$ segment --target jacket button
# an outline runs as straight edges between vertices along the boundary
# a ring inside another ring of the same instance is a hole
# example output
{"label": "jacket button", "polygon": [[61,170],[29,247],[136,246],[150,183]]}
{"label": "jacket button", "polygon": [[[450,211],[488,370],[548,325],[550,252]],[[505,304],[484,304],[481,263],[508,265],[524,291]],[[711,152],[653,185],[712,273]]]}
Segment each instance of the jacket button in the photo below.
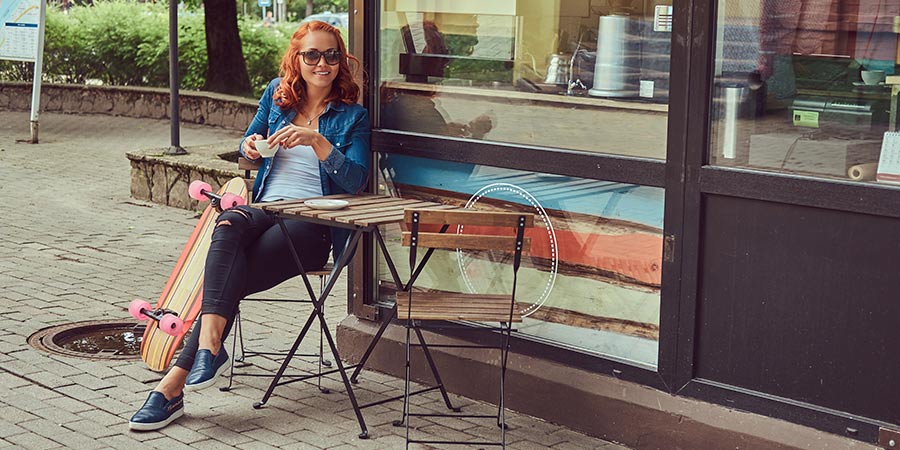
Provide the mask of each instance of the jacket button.
{"label": "jacket button", "polygon": [[333,173],[336,174],[339,172],[336,170],[334,170]]}

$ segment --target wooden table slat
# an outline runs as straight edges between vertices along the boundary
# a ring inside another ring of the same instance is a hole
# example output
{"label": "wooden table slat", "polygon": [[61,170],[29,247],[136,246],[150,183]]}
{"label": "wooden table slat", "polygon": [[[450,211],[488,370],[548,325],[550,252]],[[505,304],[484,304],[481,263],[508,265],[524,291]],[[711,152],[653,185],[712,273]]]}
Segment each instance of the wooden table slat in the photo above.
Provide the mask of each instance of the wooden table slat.
{"label": "wooden table slat", "polygon": [[[417,304],[414,300],[412,307],[412,312],[421,311],[444,312],[488,312],[496,314],[501,314],[505,313],[509,314],[510,309],[509,304],[505,305],[465,305],[453,304],[445,305]],[[408,310],[408,305],[406,304],[398,305],[399,310]],[[513,315],[516,315],[517,311],[513,311]]]}
{"label": "wooden table slat", "polygon": [[279,200],[271,202],[252,203],[250,206],[260,209],[272,211],[279,211],[287,207],[302,205],[307,200],[315,198],[316,199],[345,199],[349,197],[356,197],[351,194],[334,194],[332,195],[297,199]]}
{"label": "wooden table slat", "polygon": [[371,208],[397,199],[383,196],[369,196],[359,201],[350,201],[348,198],[348,206],[339,210],[328,210],[311,208],[302,204],[291,207],[279,212],[288,215],[302,215],[305,217],[317,217],[322,214],[333,213],[340,211],[356,210],[363,208]]}
{"label": "wooden table slat", "polygon": [[385,208],[377,210],[363,211],[359,211],[354,214],[350,214],[332,217],[332,219],[342,223],[353,223],[358,220],[363,219],[370,219],[390,215],[402,214],[405,209],[410,207],[423,208],[440,205],[432,202],[414,202],[412,203],[408,203],[401,205],[397,205],[397,207]]}
{"label": "wooden table slat", "polygon": [[[506,322],[509,316],[485,314],[457,314],[453,315],[447,314],[430,314],[422,312],[414,312],[413,315],[414,319],[419,320],[465,320],[479,322]],[[398,312],[398,320],[405,320],[408,315],[404,312]],[[522,317],[519,315],[513,315],[512,322],[517,323],[522,321]]]}
{"label": "wooden table slat", "polygon": [[[508,302],[511,298],[511,294],[476,294],[449,292],[413,292],[412,296],[414,301],[447,301],[451,300],[456,301],[479,301],[494,302],[504,300]],[[397,296],[407,298],[408,292],[400,292]]]}
{"label": "wooden table slat", "polygon": [[397,198],[388,201],[377,203],[370,203],[362,205],[352,204],[345,208],[338,210],[313,210],[301,212],[301,215],[309,217],[315,217],[327,220],[332,217],[357,213],[363,213],[377,211],[393,210],[405,207],[410,204],[421,203],[415,200],[408,200]]}
{"label": "wooden table slat", "polygon": [[350,206],[362,206],[362,205],[382,203],[386,201],[395,200],[401,200],[400,198],[381,195],[375,195],[350,202]]}
{"label": "wooden table slat", "polygon": [[[368,226],[365,222],[386,217],[394,218],[398,215],[404,215],[404,211],[409,207],[435,209],[441,209],[449,206],[431,202],[422,202],[418,204],[407,205],[403,208],[398,208],[371,213],[354,217],[344,217],[338,218],[340,222],[355,224],[362,226]],[[392,223],[401,222],[403,219],[397,220],[393,219],[383,223]]]}
{"label": "wooden table slat", "polygon": [[403,221],[405,208],[447,210],[460,209],[460,206],[442,204],[429,201],[414,199],[406,199],[381,195],[368,195],[338,194],[313,198],[318,199],[344,199],[348,201],[348,206],[339,210],[312,209],[303,203],[310,198],[252,204],[253,206],[285,216],[297,216],[357,225],[363,227],[396,223]]}
{"label": "wooden table slat", "polygon": [[[392,223],[398,223],[404,221],[404,213],[402,211],[395,215],[386,216],[369,220],[359,221],[352,222],[355,224],[365,227],[376,225],[380,225]],[[455,209],[460,207],[453,205],[439,205],[429,209]]]}

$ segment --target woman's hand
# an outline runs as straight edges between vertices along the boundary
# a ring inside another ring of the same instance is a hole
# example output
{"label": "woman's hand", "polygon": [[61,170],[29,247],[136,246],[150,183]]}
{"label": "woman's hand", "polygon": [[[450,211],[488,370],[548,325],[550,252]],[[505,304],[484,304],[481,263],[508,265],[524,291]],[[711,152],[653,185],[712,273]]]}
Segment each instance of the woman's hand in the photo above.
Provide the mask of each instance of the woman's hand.
{"label": "woman's hand", "polygon": [[319,160],[326,160],[331,150],[331,144],[318,132],[311,129],[297,126],[289,123],[288,125],[280,129],[269,137],[268,142],[270,147],[280,145],[285,148],[289,148],[300,145],[312,146]]}
{"label": "woman's hand", "polygon": [[305,145],[309,146],[313,145],[316,139],[320,137],[319,133],[311,129],[297,126],[292,124],[289,124],[274,133],[269,139],[269,145],[274,146],[281,144],[283,147],[288,148],[300,145]]}
{"label": "woman's hand", "polygon": [[261,157],[260,153],[255,149],[255,141],[264,138],[258,134],[254,134],[249,136],[243,141],[242,148],[244,155],[253,161]]}

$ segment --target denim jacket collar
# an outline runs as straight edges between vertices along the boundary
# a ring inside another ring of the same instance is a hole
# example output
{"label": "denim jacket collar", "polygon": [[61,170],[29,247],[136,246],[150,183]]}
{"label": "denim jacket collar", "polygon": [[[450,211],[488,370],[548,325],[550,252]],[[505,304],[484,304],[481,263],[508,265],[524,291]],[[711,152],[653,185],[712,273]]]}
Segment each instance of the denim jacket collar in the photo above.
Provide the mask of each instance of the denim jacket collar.
{"label": "denim jacket collar", "polygon": [[[280,121],[282,125],[292,122],[299,112],[295,109],[291,108],[287,110],[282,110],[279,106],[272,104],[281,111],[282,116]],[[345,111],[346,107],[343,103],[344,102],[337,101],[333,102],[329,102],[326,106],[325,110],[322,114],[324,117],[327,113],[332,110],[336,111],[341,112]]]}

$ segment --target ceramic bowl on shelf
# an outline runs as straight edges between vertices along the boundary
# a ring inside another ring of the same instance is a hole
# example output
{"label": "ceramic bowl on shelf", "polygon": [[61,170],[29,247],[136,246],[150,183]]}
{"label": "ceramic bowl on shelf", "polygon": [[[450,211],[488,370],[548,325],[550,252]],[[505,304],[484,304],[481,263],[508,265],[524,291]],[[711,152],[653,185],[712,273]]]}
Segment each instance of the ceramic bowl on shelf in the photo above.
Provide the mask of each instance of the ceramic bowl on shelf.
{"label": "ceramic bowl on shelf", "polygon": [[885,72],[881,70],[864,70],[860,72],[860,74],[863,82],[868,85],[877,85],[885,80]]}

